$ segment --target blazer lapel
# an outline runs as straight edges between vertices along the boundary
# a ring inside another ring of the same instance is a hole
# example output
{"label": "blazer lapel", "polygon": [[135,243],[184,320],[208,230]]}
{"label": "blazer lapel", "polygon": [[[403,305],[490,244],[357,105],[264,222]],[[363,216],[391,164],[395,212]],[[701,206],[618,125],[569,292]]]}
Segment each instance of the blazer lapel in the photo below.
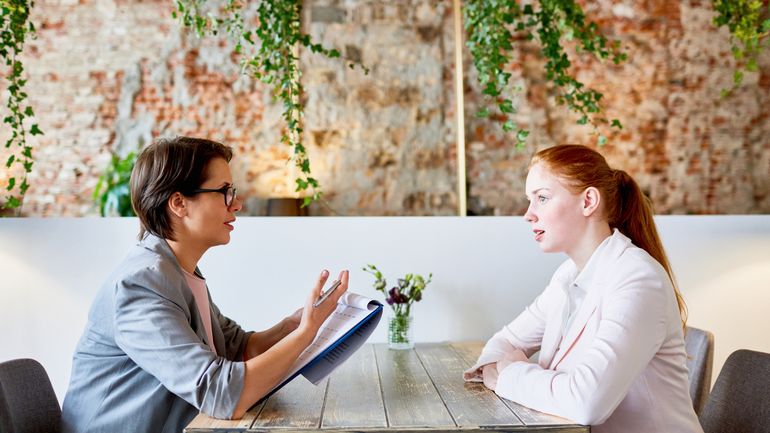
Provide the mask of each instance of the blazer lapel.
{"label": "blazer lapel", "polygon": [[598,287],[594,287],[588,294],[578,309],[572,322],[564,337],[559,343],[558,350],[548,367],[554,370],[558,365],[570,351],[582,334],[589,319],[596,310],[600,299]]}
{"label": "blazer lapel", "polygon": [[563,338],[562,331],[564,325],[563,320],[563,310],[567,301],[566,297],[561,296],[560,300],[554,309],[551,310],[550,315],[547,322],[550,326],[546,326],[541,344],[540,354],[538,358],[538,364],[544,368],[548,368]]}

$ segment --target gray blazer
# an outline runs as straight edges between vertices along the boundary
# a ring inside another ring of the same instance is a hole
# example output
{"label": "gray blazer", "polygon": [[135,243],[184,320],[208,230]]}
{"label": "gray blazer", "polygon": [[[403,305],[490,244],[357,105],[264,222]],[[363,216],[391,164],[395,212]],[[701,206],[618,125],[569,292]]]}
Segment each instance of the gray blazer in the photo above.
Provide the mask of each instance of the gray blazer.
{"label": "gray blazer", "polygon": [[210,298],[212,331],[218,358],[209,348],[206,333],[193,296],[174,254],[165,240],[148,234],[130,252],[101,288],[90,310],[88,322],[74,353],[70,384],[63,403],[63,432],[180,432],[199,411],[220,418],[230,418],[242,391],[245,367],[241,359],[250,334],[244,331],[233,321],[222,315]]}

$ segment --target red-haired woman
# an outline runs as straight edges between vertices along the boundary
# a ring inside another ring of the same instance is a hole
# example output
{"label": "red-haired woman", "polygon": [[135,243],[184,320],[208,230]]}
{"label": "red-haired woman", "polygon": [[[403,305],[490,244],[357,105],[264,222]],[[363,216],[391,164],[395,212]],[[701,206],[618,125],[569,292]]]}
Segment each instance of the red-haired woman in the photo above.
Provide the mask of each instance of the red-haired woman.
{"label": "red-haired woman", "polygon": [[[526,194],[530,202],[525,218],[531,224],[534,238],[544,252],[564,252],[570,258],[557,269],[546,289],[514,320],[489,340],[476,364],[465,373],[466,380],[480,381],[503,397],[537,410],[571,419],[581,424],[592,425],[592,432],[702,432],[690,399],[683,330],[686,319],[686,308],[655,226],[650,204],[636,183],[626,172],[610,168],[601,154],[585,146],[561,145],[539,151],[532,160],[526,182]],[[530,363],[527,358],[540,350],[538,363]]]}

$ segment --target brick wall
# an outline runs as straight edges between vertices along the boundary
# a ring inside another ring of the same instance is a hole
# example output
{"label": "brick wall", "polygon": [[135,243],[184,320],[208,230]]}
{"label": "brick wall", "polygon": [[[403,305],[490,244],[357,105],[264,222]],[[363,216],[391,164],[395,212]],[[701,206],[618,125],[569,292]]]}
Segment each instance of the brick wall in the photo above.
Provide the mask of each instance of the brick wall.
{"label": "brick wall", "polygon": [[[247,199],[243,214],[264,214],[266,198],[291,196],[293,167],[286,163],[290,149],[280,144],[281,112],[266,87],[241,75],[229,42],[213,39],[197,40],[171,18],[171,1],[37,1],[33,14],[39,37],[28,44],[24,59],[29,77],[28,92],[45,136],[32,138],[36,160],[23,210],[29,216],[78,216],[98,213],[90,196],[113,151],[122,154],[157,137],[177,134],[209,137],[234,146],[236,155],[232,166],[239,193]],[[454,48],[451,1],[306,1],[303,26],[318,40],[369,66],[370,75],[346,67],[345,63],[301,52],[306,109],[305,135],[313,170],[326,193],[326,203],[311,205],[311,215],[453,215],[457,210]],[[632,173],[653,200],[658,213],[769,213],[770,205],[770,124],[766,107],[770,105],[770,52],[763,53],[758,74],[747,74],[743,86],[727,99],[720,99],[719,90],[730,85],[734,63],[726,30],[713,29],[710,2],[614,1],[586,1],[586,13],[610,35],[621,39],[629,51],[629,61],[619,66],[576,58],[575,71],[583,82],[603,92],[606,115],[621,120],[625,128],[600,150],[615,165]],[[497,123],[473,117],[483,101],[469,54],[465,53],[466,148],[469,214],[523,214],[523,184],[530,155],[537,149],[557,143],[596,143],[591,128],[574,124],[575,117],[550,99],[553,89],[542,77],[543,62],[534,43],[517,42],[515,57],[509,68],[523,91],[512,95],[521,103],[517,122],[531,131],[528,148],[518,151]]]}

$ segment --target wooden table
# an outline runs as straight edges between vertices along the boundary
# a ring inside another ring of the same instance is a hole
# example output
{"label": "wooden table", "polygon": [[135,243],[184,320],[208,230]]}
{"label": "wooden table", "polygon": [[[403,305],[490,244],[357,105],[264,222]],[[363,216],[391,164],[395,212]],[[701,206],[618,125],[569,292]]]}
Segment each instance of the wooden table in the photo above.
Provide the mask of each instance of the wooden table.
{"label": "wooden table", "polygon": [[185,429],[186,433],[261,431],[349,431],[380,432],[407,431],[433,432],[438,431],[489,432],[493,431],[522,432],[582,433],[590,432],[590,427],[577,425],[568,420],[538,412],[501,398],[478,383],[463,383],[462,372],[474,362],[480,352],[483,343],[445,343],[417,344],[415,350],[401,351],[389,350],[385,344],[366,345],[319,386],[315,386],[299,376],[264,402],[257,404],[240,421],[219,420],[200,414]]}

